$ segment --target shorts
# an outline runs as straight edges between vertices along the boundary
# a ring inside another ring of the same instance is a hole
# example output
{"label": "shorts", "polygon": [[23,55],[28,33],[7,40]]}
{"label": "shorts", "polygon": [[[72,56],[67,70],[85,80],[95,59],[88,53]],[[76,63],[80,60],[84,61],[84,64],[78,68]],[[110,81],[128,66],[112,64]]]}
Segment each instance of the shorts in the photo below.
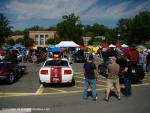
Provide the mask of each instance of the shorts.
{"label": "shorts", "polygon": [[108,88],[110,88],[111,90],[112,86],[116,88],[118,90],[120,90],[119,78],[117,79],[107,79],[107,84]]}

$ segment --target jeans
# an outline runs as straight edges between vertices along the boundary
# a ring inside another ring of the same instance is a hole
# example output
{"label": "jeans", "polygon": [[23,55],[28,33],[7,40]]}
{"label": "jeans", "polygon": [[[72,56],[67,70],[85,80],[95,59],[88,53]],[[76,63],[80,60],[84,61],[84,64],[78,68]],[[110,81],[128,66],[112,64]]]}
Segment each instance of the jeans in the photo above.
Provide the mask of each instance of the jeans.
{"label": "jeans", "polygon": [[25,63],[26,59],[26,56],[23,55],[21,61],[22,59],[22,63]]}
{"label": "jeans", "polygon": [[124,78],[125,91],[125,96],[130,96],[131,94],[131,82],[130,78]]}
{"label": "jeans", "polygon": [[84,84],[84,92],[83,99],[87,99],[88,97],[88,87],[91,86],[92,94],[93,99],[95,100],[96,98],[96,80],[94,79],[85,79]]}
{"label": "jeans", "polygon": [[147,64],[146,71],[149,72],[150,72],[150,63],[148,66]]}

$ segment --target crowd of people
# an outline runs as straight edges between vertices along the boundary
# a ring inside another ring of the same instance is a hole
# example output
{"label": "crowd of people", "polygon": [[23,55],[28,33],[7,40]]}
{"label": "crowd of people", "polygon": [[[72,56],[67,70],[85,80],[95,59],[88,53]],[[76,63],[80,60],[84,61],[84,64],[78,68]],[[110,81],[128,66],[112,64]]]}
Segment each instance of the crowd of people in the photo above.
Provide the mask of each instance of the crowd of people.
{"label": "crowd of people", "polygon": [[[146,72],[150,72],[150,50],[138,51],[138,49],[134,48],[133,48],[127,53],[129,54],[124,55],[125,57],[126,62],[125,66],[123,70],[121,70],[123,75],[124,91],[123,95],[127,97],[132,95],[131,80],[132,67],[132,63],[138,64],[142,65]],[[85,63],[83,67],[84,71],[84,78],[85,76],[84,85],[84,90],[83,99],[86,100],[88,99],[88,89],[90,85],[92,93],[93,101],[95,101],[97,100],[96,95],[96,82],[98,78],[98,75],[96,71],[96,66],[93,61],[94,61],[94,58],[92,54],[88,56],[88,58],[86,63]],[[121,98],[121,93],[119,79],[119,74],[120,68],[119,64],[117,64],[116,60],[117,60],[116,56],[112,56],[110,57],[109,58],[109,62],[107,68],[107,73],[108,77],[107,78],[107,89],[106,91],[104,100],[108,102],[109,100],[111,88],[114,86],[117,92],[117,97],[119,101]]]}
{"label": "crowd of people", "polygon": [[[133,63],[142,65],[143,69],[145,69],[146,72],[150,72],[150,50],[148,49],[146,49],[142,51],[136,48],[131,48],[130,51],[129,51],[124,55],[127,62],[124,69],[122,71],[124,78],[124,95],[126,96],[130,96],[132,95],[131,86],[131,70],[132,72],[131,65],[132,65],[131,62]],[[98,78],[98,75],[96,71],[96,66],[93,61],[94,61],[94,58],[92,54],[91,54],[89,55],[88,56],[87,61],[84,65],[83,67],[84,71],[84,78],[85,76],[84,83],[84,90],[83,99],[86,100],[88,99],[88,91],[89,85],[91,88],[93,100],[94,101],[98,100],[97,99],[96,88],[96,82]],[[108,102],[109,100],[111,90],[112,86],[114,86],[117,92],[117,97],[119,101],[121,99],[121,95],[119,79],[118,73],[119,75],[120,68],[119,64],[117,64],[116,60],[117,60],[116,56],[111,55],[111,57],[109,57],[109,61],[107,69],[107,76],[108,74],[107,81],[107,88],[104,100]],[[10,50],[8,52],[7,50],[4,60],[6,61],[10,61],[14,63],[14,64],[18,64],[17,55],[18,54],[16,54]],[[56,53],[47,53],[47,57],[64,57],[68,58],[67,54],[70,52],[64,52],[63,54],[60,52]],[[34,64],[37,60],[37,55],[35,51],[34,50],[31,54],[32,61]],[[21,53],[22,55],[22,62],[25,62],[26,60],[26,51],[24,50],[23,49]],[[107,51],[114,50],[114,48],[113,48],[111,48]]]}

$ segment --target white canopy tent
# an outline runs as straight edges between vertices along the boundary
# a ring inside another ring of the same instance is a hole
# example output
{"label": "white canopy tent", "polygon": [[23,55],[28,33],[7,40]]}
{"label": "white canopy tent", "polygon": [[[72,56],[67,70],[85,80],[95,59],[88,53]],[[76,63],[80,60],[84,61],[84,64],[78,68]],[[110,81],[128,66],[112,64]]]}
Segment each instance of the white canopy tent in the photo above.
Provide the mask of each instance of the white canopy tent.
{"label": "white canopy tent", "polygon": [[112,44],[110,44],[109,47],[115,48],[116,46]]}
{"label": "white canopy tent", "polygon": [[128,45],[124,44],[122,44],[121,47],[128,47]]}
{"label": "white canopy tent", "polygon": [[54,46],[56,47],[79,47],[79,45],[72,41],[62,41],[58,44]]}

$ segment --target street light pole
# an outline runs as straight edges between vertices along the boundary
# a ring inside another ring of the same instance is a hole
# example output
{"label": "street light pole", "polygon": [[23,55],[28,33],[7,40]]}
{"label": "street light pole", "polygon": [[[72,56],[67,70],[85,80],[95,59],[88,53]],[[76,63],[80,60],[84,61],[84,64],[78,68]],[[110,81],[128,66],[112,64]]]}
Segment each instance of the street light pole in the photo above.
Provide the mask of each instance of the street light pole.
{"label": "street light pole", "polygon": [[118,38],[119,43],[120,41],[120,33],[117,34]]}

